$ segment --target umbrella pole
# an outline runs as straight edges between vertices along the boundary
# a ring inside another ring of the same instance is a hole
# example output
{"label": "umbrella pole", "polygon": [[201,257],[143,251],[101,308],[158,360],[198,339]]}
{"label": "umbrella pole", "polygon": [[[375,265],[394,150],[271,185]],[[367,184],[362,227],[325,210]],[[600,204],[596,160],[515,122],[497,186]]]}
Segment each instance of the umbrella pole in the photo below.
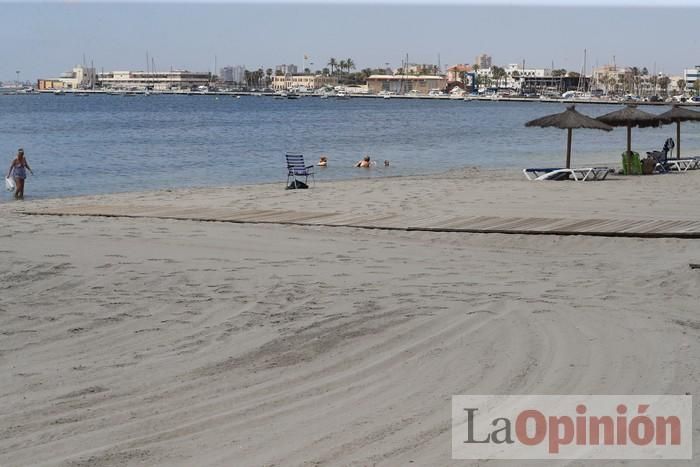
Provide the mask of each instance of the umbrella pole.
{"label": "umbrella pole", "polygon": [[632,164],[631,141],[631,126],[627,126],[627,148],[624,158],[623,156],[625,174],[631,174],[632,168]]}
{"label": "umbrella pole", "polygon": [[678,120],[677,123],[677,132],[676,137],[677,135],[676,142],[676,151],[677,159],[680,159],[680,120]]}
{"label": "umbrella pole", "polygon": [[566,169],[570,168],[571,153],[572,139],[572,130],[570,127],[568,130],[567,145]]}
{"label": "umbrella pole", "polygon": [[627,150],[628,156],[631,155],[631,126],[627,126]]}

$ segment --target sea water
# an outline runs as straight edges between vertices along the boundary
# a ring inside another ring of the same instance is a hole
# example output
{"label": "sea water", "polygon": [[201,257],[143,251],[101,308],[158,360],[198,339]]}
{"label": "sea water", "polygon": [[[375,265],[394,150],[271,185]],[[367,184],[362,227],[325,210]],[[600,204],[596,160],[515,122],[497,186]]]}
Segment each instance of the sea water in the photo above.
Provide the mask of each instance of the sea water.
{"label": "sea water", "polygon": [[[6,172],[17,148],[22,147],[36,175],[27,181],[27,197],[48,197],[200,186],[219,186],[278,181],[282,188],[286,179],[285,152],[303,153],[309,164],[316,163],[322,154],[329,158],[328,168],[316,170],[316,180],[431,174],[462,167],[513,168],[562,165],[565,157],[566,130],[526,128],[524,122],[566,109],[564,103],[354,98],[342,100],[307,97],[292,100],[258,96],[170,95],[131,96],[101,95],[80,96],[43,94],[0,96],[0,169]],[[618,128],[613,131],[573,130],[573,162],[577,165],[618,161],[626,143],[626,129]],[[633,148],[643,155],[646,150],[660,149],[666,137],[675,136],[675,124],[655,129],[633,129]],[[696,123],[683,123],[682,136],[683,155],[700,154],[700,134]],[[621,105],[578,105],[576,109],[592,117],[618,109]],[[366,154],[379,163],[374,170],[359,170],[352,166]],[[666,111],[669,107],[641,107],[654,114]],[[383,167],[383,160],[391,161],[389,167]]]}

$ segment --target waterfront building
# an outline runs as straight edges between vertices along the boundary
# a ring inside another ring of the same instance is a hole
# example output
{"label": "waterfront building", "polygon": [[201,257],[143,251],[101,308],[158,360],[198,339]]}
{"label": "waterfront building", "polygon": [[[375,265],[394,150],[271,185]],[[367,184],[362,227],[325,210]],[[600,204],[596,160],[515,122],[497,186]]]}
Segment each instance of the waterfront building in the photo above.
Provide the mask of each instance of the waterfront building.
{"label": "waterfront building", "polygon": [[246,69],[244,65],[234,65],[232,68],[232,81],[235,83],[240,84],[245,83],[245,75]]}
{"label": "waterfront building", "polygon": [[700,80],[700,65],[696,65],[693,69],[684,69],[684,79],[686,83],[686,91],[693,90],[695,85],[696,81]]}
{"label": "waterfront building", "polygon": [[64,83],[58,79],[37,79],[37,90],[56,90],[64,88]]}
{"label": "waterfront building", "polygon": [[547,78],[552,76],[552,70],[549,68],[523,68],[521,64],[510,64],[503,69],[506,73],[505,86],[514,89],[521,88],[524,78]]}
{"label": "waterfront building", "polygon": [[663,73],[659,73],[655,75],[644,68],[630,67],[621,67],[614,65],[605,65],[593,69],[592,74],[592,88],[603,90],[607,94],[629,94],[643,96],[648,96],[661,94],[665,94],[673,88],[672,84],[676,82]]}
{"label": "waterfront building", "polygon": [[[669,92],[673,94],[674,93],[681,93],[681,94],[685,92],[685,89],[679,89],[678,84],[679,80],[685,80],[686,78],[685,74],[683,75],[677,75],[669,76]],[[687,83],[686,85],[686,90],[687,88]]]}
{"label": "waterfront building", "polygon": [[473,69],[471,65],[467,64],[457,64],[447,68],[447,78],[448,82],[462,81],[464,77],[464,73],[472,73]]}
{"label": "waterfront building", "polygon": [[234,83],[239,84],[245,82],[245,66],[239,65],[234,66],[225,66],[220,69],[219,78],[221,82],[228,83]]}
{"label": "waterfront building", "polygon": [[552,71],[551,68],[523,68],[521,64],[510,64],[505,68],[505,72],[512,77],[514,74],[521,77],[548,77],[552,75]]}
{"label": "waterfront building", "polygon": [[229,66],[225,66],[220,69],[219,74],[219,80],[225,83],[232,83],[234,82],[233,77],[233,67]]}
{"label": "waterfront building", "polygon": [[82,66],[76,66],[70,72],[62,73],[59,79],[63,82],[66,88],[76,89],[80,88],[85,89],[93,88],[96,83],[96,76],[95,69]]}
{"label": "waterfront building", "polygon": [[293,75],[297,75],[298,73],[298,68],[296,65],[292,64],[283,64],[281,65],[277,65],[275,68],[275,74],[280,74],[287,75],[285,74]]}
{"label": "waterfront building", "polygon": [[478,55],[475,59],[475,64],[481,69],[488,69],[492,67],[492,58],[490,55],[484,54],[480,54],[482,55]]}
{"label": "waterfront building", "polygon": [[277,91],[285,91],[293,89],[302,89],[313,90],[321,88],[325,86],[333,87],[338,84],[338,78],[334,76],[316,75],[292,75],[286,74],[284,75],[280,75],[272,76],[272,88]]}
{"label": "waterfront building", "polygon": [[592,81],[596,83],[596,87],[604,89],[607,94],[616,93],[623,90],[625,86],[630,80],[633,73],[631,68],[608,64],[592,69]]}
{"label": "waterfront building", "polygon": [[97,79],[95,69],[79,65],[73,68],[71,71],[62,73],[59,78],[39,79],[37,82],[37,86],[39,90],[60,89],[88,89],[93,87],[97,83]]}
{"label": "waterfront building", "polygon": [[408,64],[405,71],[406,74],[421,75],[438,75],[440,71],[438,66],[433,64]]}
{"label": "waterfront building", "polygon": [[160,90],[183,89],[191,89],[200,86],[206,86],[210,83],[211,75],[207,72],[193,72],[185,70],[177,70],[179,71],[157,72],[129,71],[116,71],[98,74],[98,81],[103,88],[120,89],[147,89]]}
{"label": "waterfront building", "polygon": [[377,94],[381,92],[391,92],[397,94],[405,94],[411,92],[427,95],[432,89],[444,90],[447,86],[447,80],[446,76],[428,75],[371,75],[367,80],[368,89],[370,94]]}

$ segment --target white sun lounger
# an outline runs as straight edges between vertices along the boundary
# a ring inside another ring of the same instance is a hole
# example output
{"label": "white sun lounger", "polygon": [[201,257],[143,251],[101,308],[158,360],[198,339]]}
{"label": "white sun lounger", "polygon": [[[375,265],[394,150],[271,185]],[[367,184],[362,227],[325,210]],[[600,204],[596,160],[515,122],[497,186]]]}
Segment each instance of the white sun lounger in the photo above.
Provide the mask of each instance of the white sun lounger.
{"label": "white sun lounger", "polygon": [[[696,169],[700,168],[700,158],[694,158],[668,159],[664,162],[666,171],[672,171],[685,172],[692,169]],[[657,163],[655,168],[657,168],[662,164]]]}
{"label": "white sun lounger", "polygon": [[588,167],[584,168],[534,168],[522,169],[528,180],[567,180],[571,178],[576,181],[595,181],[604,180],[611,171],[609,167]]}

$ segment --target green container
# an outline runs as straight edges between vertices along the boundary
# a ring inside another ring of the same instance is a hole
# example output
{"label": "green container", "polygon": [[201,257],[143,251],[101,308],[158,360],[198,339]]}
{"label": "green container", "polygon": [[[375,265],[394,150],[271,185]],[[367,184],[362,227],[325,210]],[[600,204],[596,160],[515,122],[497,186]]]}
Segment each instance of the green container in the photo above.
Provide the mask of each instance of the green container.
{"label": "green container", "polygon": [[623,152],[622,155],[622,159],[623,173],[626,175],[643,175],[642,163],[639,154],[636,152],[627,153],[629,152]]}

